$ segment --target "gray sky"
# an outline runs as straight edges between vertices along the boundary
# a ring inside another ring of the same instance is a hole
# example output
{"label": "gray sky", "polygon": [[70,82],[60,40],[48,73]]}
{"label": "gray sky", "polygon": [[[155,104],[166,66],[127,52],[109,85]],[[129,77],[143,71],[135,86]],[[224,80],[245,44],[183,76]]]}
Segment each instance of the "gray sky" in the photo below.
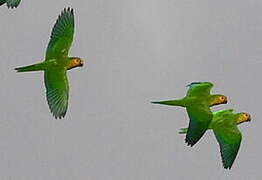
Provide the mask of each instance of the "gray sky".
{"label": "gray sky", "polygon": [[[237,1],[181,0],[95,0],[78,1],[74,0],[38,1],[23,0],[16,10],[9,10],[5,5],[0,7],[0,27],[1,42],[0,79],[1,83],[0,104],[1,119],[0,126],[0,180],[7,180],[164,180],[180,179],[213,180],[256,180],[262,177],[261,167],[262,161],[261,152],[262,148],[261,133],[261,98],[262,87],[260,83],[262,72],[262,20],[261,16],[262,2],[258,0],[247,1],[241,0]],[[229,104],[218,106],[214,109],[234,108],[237,112],[246,111],[252,115],[252,122],[241,125],[243,139],[239,153],[231,171],[223,170],[218,145],[212,132],[208,132],[196,146],[192,148],[185,146],[184,137],[178,134],[179,128],[188,126],[188,120],[184,109],[150,104],[150,100],[163,100],[183,97],[186,91],[185,85],[193,81],[210,81],[216,84],[212,92],[226,94],[229,98]],[[76,27],[74,40],[70,55],[86,58],[85,68],[77,68],[68,73],[70,82],[70,102],[66,118],[60,121],[53,118],[50,113],[46,101],[42,73],[15,73],[14,67],[30,64],[43,60],[52,27],[62,9],[67,6],[74,7]]]}

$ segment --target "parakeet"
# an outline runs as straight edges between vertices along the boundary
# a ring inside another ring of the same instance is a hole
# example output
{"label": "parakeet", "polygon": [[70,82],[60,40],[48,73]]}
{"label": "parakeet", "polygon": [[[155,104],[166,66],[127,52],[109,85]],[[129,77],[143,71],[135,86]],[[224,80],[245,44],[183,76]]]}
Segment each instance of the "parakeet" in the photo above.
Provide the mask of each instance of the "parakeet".
{"label": "parakeet", "polygon": [[21,0],[0,0],[0,6],[6,3],[8,8],[15,8],[19,6],[17,5],[19,5]]}
{"label": "parakeet", "polygon": [[188,85],[189,88],[185,97],[181,99],[177,100],[169,100],[167,101],[151,102],[155,104],[160,104],[174,106],[178,106],[185,107],[187,111],[190,120],[189,125],[189,129],[186,135],[186,139],[185,140],[188,145],[192,146],[199,141],[199,140],[203,135],[209,126],[210,123],[213,117],[213,115],[210,109],[210,107],[215,105],[222,104],[226,104],[227,102],[227,97],[223,95],[219,94],[212,95],[211,96],[210,91],[213,86],[213,84],[209,82],[194,82]]}
{"label": "parakeet", "polygon": [[46,95],[48,104],[51,112],[56,119],[64,117],[67,111],[69,95],[69,87],[67,77],[67,70],[69,70],[76,67],[83,66],[83,60],[78,57],[68,57],[68,52],[72,43],[73,39],[74,29],[74,14],[72,8],[65,8],[61,13],[58,18],[52,30],[51,37],[47,48],[46,53],[45,61],[35,64],[27,66],[15,68],[17,72],[40,71],[44,71],[44,79],[46,90]]}
{"label": "parakeet", "polygon": [[[235,113],[234,114],[233,109],[225,109],[227,110],[222,110],[214,112],[213,113],[213,118],[208,128],[208,129],[212,129],[219,144],[220,148],[221,155],[224,168],[228,169],[232,169],[231,168],[236,157],[240,146],[242,137],[241,133],[238,128],[237,125],[242,123],[245,122],[251,121],[251,117],[250,114],[244,112],[240,113]],[[187,132],[187,128],[182,128],[180,132],[178,133],[183,134]]]}

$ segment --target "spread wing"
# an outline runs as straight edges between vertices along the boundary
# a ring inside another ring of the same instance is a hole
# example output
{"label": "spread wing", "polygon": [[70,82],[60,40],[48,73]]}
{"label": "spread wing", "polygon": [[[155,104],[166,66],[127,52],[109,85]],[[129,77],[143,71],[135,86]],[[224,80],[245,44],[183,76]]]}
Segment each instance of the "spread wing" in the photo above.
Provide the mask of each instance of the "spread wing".
{"label": "spread wing", "polygon": [[59,118],[60,119],[65,116],[67,109],[68,105],[69,91],[68,81],[67,79],[66,70],[61,68],[57,69],[56,67],[56,69],[46,70],[45,73],[44,80],[45,78],[46,95],[49,107],[51,112],[55,118]]}
{"label": "spread wing", "polygon": [[52,30],[51,37],[46,52],[46,60],[51,59],[64,60],[67,56],[68,58],[68,52],[71,46],[73,40],[74,28],[74,16],[73,9],[67,8],[68,9],[65,8],[61,13],[56,21],[56,22]]}
{"label": "spread wing", "polygon": [[238,126],[234,123],[230,123],[230,120],[224,120],[224,121],[216,123],[213,124],[213,130],[220,147],[220,151],[224,168],[231,168],[234,161],[237,155],[241,142],[242,137],[241,133],[237,127]]}
{"label": "spread wing", "polygon": [[210,109],[207,105],[195,105],[186,108],[190,120],[188,130],[187,132],[185,141],[186,141],[188,145],[192,146],[200,140],[200,139],[204,134],[208,128],[210,123],[211,123],[213,116],[213,115]]}
{"label": "spread wing", "polygon": [[187,92],[187,96],[203,96],[208,95],[206,96],[210,95],[210,91],[213,86],[213,84],[209,82],[194,82],[188,85],[189,88]]}
{"label": "spread wing", "polygon": [[6,3],[7,3],[7,7],[9,8],[12,7],[10,8],[15,8],[19,5],[21,0],[7,0]]}

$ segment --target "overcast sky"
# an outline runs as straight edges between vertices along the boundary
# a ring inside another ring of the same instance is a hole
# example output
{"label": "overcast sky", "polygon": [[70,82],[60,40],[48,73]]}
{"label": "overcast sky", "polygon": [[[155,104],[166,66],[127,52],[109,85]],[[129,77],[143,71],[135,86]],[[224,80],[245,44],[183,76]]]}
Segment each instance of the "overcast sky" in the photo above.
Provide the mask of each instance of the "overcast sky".
{"label": "overcast sky", "polygon": [[[261,105],[262,49],[262,2],[258,0],[221,1],[197,0],[71,0],[51,0],[39,1],[23,0],[17,9],[7,9],[6,5],[0,6],[0,51],[1,55],[0,66],[0,80],[1,84],[0,97],[0,180],[173,180],[177,179],[184,180],[190,179],[201,180],[256,180],[262,177]],[[214,83],[213,92],[227,95],[229,100],[228,104],[215,107],[214,109],[234,108],[236,112],[249,112],[252,116],[252,122],[241,124],[242,142],[239,152],[231,171],[223,169],[218,145],[212,132],[208,132],[195,147],[191,148],[184,143],[184,136],[178,134],[179,128],[188,126],[188,119],[184,109],[150,104],[150,100],[159,100],[179,98],[184,96],[187,90],[185,86],[192,81],[209,81]],[[52,28],[62,9],[69,6],[74,8],[76,29],[73,44],[70,52],[71,56],[79,56],[86,60],[84,68],[77,68],[68,73],[70,86],[70,102],[66,117],[62,120],[56,120],[51,116],[46,101],[43,80],[43,73],[15,73],[13,68],[34,63],[43,60]]]}

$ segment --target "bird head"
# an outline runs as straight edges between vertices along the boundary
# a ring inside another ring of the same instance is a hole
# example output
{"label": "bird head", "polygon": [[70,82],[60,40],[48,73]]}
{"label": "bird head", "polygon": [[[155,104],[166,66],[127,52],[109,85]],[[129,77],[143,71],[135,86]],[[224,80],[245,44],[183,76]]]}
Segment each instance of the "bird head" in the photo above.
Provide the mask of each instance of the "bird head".
{"label": "bird head", "polygon": [[227,104],[227,100],[228,101],[226,96],[222,95],[212,95],[211,98],[212,96],[211,101],[211,106],[222,104]]}
{"label": "bird head", "polygon": [[243,112],[242,113],[238,113],[237,125],[238,124],[240,124],[244,122],[247,122],[251,121],[251,115],[247,113]]}
{"label": "bird head", "polygon": [[69,64],[67,68],[68,70],[76,67],[82,67],[84,63],[84,62],[81,58],[77,57],[71,57],[69,58],[70,60]]}

